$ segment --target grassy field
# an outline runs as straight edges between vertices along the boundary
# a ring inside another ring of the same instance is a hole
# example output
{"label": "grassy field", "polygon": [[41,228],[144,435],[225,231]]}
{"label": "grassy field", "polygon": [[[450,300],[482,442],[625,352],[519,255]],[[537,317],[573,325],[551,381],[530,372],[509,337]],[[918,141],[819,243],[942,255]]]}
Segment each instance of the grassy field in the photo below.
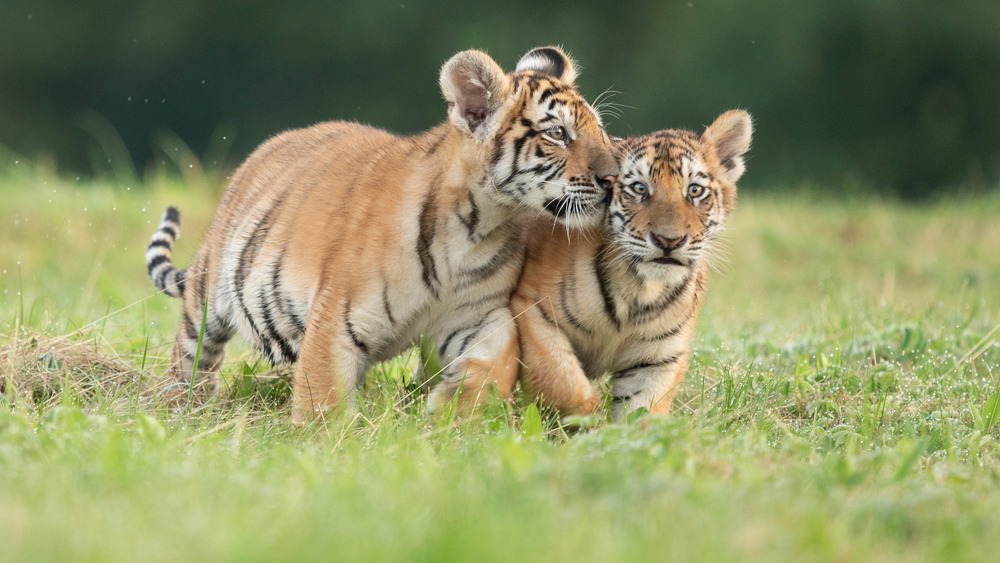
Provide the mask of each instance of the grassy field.
{"label": "grassy field", "polygon": [[881,200],[877,193],[843,202],[833,195],[741,195],[695,337],[695,360],[671,415],[573,433],[531,408],[494,400],[478,418],[430,420],[402,386],[413,357],[378,367],[369,376],[363,413],[325,428],[290,429],[282,385],[246,347],[230,346],[227,394],[202,409],[166,410],[154,401],[179,314],[179,302],[154,293],[143,264],[144,246],[166,204],[180,205],[184,231],[173,258],[181,265],[190,259],[220,194],[209,182],[154,179],[139,186],[65,180],[18,163],[0,174],[0,377],[0,558],[12,560],[566,560],[991,560],[1000,552],[1000,399],[1000,193],[912,206]]}

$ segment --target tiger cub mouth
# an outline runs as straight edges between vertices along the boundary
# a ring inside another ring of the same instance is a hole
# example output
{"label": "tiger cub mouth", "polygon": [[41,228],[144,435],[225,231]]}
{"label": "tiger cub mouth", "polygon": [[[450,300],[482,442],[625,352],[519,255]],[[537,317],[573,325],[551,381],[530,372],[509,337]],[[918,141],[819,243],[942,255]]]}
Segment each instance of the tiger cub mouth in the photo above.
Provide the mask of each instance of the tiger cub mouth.
{"label": "tiger cub mouth", "polygon": [[557,218],[569,219],[572,218],[588,218],[603,215],[606,204],[605,199],[588,194],[566,194],[556,198],[547,199],[543,204],[544,209]]}

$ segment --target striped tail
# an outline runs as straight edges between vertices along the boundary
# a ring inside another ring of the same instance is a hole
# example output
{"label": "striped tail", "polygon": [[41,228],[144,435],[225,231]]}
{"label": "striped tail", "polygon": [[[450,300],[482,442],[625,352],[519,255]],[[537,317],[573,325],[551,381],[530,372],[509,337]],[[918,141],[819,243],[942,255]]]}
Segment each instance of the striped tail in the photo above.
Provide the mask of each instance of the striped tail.
{"label": "striped tail", "polygon": [[146,253],[146,263],[149,276],[155,286],[169,296],[176,297],[182,297],[184,290],[184,284],[187,268],[176,268],[170,260],[173,245],[179,235],[180,215],[177,207],[169,206],[164,213],[158,228],[152,237]]}

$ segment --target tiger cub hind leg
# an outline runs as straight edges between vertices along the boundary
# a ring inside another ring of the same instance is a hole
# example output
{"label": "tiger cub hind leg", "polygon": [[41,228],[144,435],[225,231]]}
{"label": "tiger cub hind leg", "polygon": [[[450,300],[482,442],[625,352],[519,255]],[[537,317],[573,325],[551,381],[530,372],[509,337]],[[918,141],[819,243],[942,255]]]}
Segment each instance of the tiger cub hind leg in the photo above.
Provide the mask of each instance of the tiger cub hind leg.
{"label": "tiger cub hind leg", "polygon": [[232,338],[235,332],[226,321],[218,315],[210,302],[206,310],[204,298],[200,298],[189,290],[184,296],[184,312],[171,354],[170,378],[174,383],[162,394],[168,403],[177,404],[192,399],[203,401],[214,395],[218,387],[218,371],[224,360],[226,343]]}
{"label": "tiger cub hind leg", "polygon": [[311,314],[296,364],[293,379],[292,410],[291,420],[293,425],[300,426],[311,420],[326,420],[333,414],[353,410],[357,397],[357,391],[372,360],[368,357],[371,352],[352,330],[349,323],[332,323],[315,310]]}
{"label": "tiger cub hind leg", "polygon": [[445,332],[439,352],[443,364],[441,381],[434,386],[428,397],[428,410],[432,413],[440,413],[453,400],[458,412],[467,414],[485,401],[491,388],[495,386],[501,398],[505,399],[511,396],[517,381],[518,371],[519,344],[515,325],[507,307],[492,310],[478,322],[467,327],[450,328],[439,332]]}

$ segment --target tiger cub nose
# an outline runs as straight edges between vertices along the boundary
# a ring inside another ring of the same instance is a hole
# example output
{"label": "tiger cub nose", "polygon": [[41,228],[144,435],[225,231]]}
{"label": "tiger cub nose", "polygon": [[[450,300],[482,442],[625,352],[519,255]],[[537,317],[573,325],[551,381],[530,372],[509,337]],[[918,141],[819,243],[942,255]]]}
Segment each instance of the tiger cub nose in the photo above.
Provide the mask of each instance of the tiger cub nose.
{"label": "tiger cub nose", "polygon": [[655,233],[650,233],[653,243],[658,247],[666,252],[672,251],[678,248],[685,242],[687,235],[675,238],[668,238]]}
{"label": "tiger cub nose", "polygon": [[605,190],[610,190],[616,179],[616,175],[606,175],[602,177],[595,175],[595,180],[600,187]]}

